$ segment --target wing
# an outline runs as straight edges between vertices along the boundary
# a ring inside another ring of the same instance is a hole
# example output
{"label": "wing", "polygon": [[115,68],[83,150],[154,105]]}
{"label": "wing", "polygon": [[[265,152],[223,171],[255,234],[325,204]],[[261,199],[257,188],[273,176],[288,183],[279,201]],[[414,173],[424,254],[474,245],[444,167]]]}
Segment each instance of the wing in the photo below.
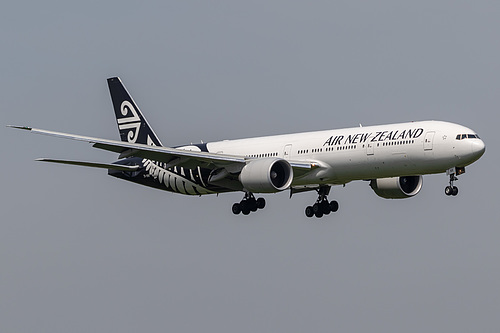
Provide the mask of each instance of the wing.
{"label": "wing", "polygon": [[[166,167],[181,166],[187,167],[194,166],[201,166],[209,168],[225,168],[232,172],[238,172],[252,159],[240,156],[187,150],[165,147],[151,146],[142,144],[111,140],[65,133],[33,128],[24,126],[14,126],[10,125],[7,127],[26,130],[36,134],[40,134],[79,141],[90,143],[93,147],[113,152],[119,153],[121,158],[132,156],[150,159],[166,163]],[[313,161],[288,161],[297,174],[303,174],[312,169],[321,166]],[[47,161],[59,163],[99,167],[99,163],[57,160],[43,159]]]}

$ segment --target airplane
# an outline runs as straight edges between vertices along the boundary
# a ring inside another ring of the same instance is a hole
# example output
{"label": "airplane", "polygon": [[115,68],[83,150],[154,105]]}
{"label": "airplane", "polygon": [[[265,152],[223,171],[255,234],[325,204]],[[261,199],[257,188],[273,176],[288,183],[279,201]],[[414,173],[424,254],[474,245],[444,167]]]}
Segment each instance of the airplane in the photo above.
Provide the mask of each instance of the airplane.
{"label": "airplane", "polygon": [[331,186],[344,185],[352,181],[365,180],[379,197],[390,199],[410,198],[419,193],[423,185],[422,175],[445,173],[449,178],[449,184],[445,188],[446,196],[457,196],[458,190],[454,183],[465,171],[465,167],[477,161],[485,152],[485,144],[473,130],[457,124],[441,121],[419,121],[384,125],[348,128],[191,144],[174,147],[164,146],[123,84],[119,77],[112,77],[107,80],[121,140],[117,141],[38,129],[24,126],[7,126],[40,134],[90,143],[93,147],[120,154],[118,160],[112,163],[104,163],[46,158],[36,159],[40,161],[107,169],[110,176],[155,188],[187,195],[204,195],[240,191],[244,193],[243,200],[232,205],[232,213],[247,215],[265,207],[265,198],[256,198],[254,194],[275,193],[290,190],[290,195],[310,191],[317,191],[317,200],[305,209],[306,216],[319,218],[339,210],[338,201],[327,201]]}

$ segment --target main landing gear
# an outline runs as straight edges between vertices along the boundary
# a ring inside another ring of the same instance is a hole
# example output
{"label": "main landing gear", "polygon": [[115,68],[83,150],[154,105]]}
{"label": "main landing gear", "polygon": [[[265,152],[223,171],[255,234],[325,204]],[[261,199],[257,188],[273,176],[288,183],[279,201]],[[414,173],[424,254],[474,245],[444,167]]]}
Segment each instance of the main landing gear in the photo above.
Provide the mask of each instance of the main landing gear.
{"label": "main landing gear", "polygon": [[232,212],[237,215],[241,213],[244,215],[248,215],[250,212],[254,212],[258,210],[258,209],[262,209],[264,208],[266,203],[264,198],[260,198],[256,199],[252,193],[248,192],[246,192],[244,198],[238,203],[234,203],[232,207]]}
{"label": "main landing gear", "polygon": [[315,217],[320,218],[324,215],[327,215],[338,210],[339,206],[338,202],[334,201],[328,202],[327,196],[330,191],[331,186],[322,186],[317,190],[318,194],[318,198],[315,204],[311,206],[307,206],[305,210],[306,217],[317,216]]}
{"label": "main landing gear", "polygon": [[459,179],[455,176],[460,174],[465,173],[465,168],[461,168],[457,167],[458,168],[453,168],[447,171],[447,173],[449,176],[449,186],[445,186],[445,194],[448,196],[456,196],[458,193],[458,187],[454,186],[453,182],[458,180]]}

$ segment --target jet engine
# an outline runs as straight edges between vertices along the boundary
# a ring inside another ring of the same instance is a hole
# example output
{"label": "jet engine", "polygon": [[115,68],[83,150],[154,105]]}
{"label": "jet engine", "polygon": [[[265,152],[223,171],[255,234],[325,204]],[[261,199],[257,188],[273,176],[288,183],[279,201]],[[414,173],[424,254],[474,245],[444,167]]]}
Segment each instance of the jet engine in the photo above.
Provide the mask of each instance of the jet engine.
{"label": "jet engine", "polygon": [[370,185],[377,195],[384,198],[391,199],[398,199],[411,197],[419,193],[421,189],[423,184],[423,180],[422,176],[405,176],[403,177],[396,177],[376,179],[371,180]]}
{"label": "jet engine", "polygon": [[293,170],[289,163],[285,160],[277,158],[265,158],[251,161],[243,167],[239,176],[239,179],[245,189],[251,192],[258,193],[272,193],[281,191],[287,189],[290,185],[293,179]]}

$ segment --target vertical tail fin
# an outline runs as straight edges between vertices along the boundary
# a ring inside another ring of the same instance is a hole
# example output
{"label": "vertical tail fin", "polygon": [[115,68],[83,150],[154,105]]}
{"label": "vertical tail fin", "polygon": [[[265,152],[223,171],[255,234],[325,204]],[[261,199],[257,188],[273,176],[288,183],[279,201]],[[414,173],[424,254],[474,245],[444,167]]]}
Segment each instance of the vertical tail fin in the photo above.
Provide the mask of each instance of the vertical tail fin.
{"label": "vertical tail fin", "polygon": [[158,146],[163,146],[157,136],[124,86],[119,77],[114,77],[107,80],[110,93],[116,117],[121,140],[127,142],[144,144]]}

